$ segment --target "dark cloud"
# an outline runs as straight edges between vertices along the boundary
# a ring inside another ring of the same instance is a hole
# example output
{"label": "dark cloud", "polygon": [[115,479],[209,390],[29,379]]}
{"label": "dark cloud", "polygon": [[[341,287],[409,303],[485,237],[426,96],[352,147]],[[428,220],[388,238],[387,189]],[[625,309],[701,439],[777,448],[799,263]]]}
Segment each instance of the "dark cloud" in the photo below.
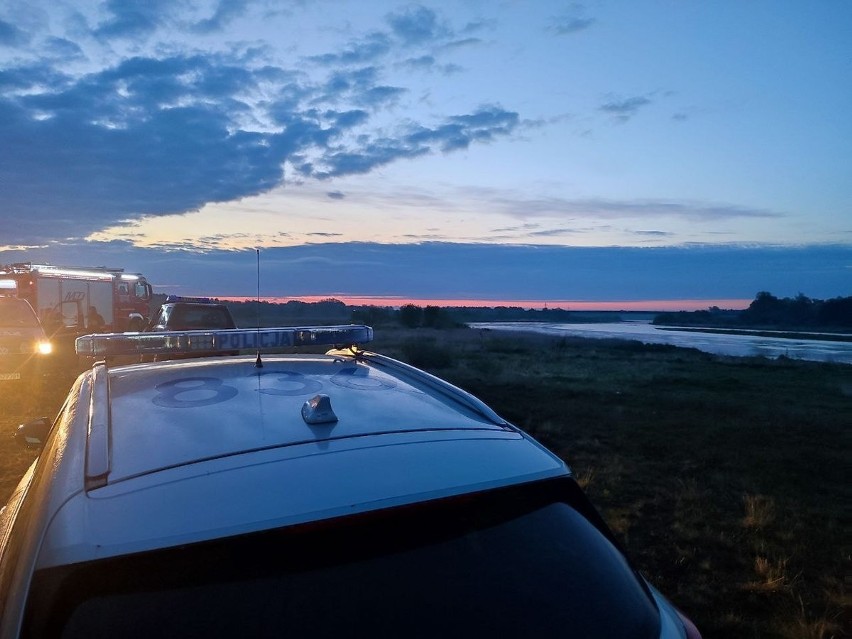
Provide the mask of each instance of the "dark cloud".
{"label": "dark cloud", "polygon": [[85,58],[82,49],[75,43],[69,40],[62,38],[51,37],[46,39],[43,46],[46,56],[57,59],[62,59],[66,61],[73,60],[80,60]]}
{"label": "dark cloud", "polygon": [[478,45],[482,43],[482,39],[471,37],[453,40],[439,46],[436,50],[447,51]]}
{"label": "dark cloud", "polygon": [[356,100],[357,105],[365,106],[376,109],[382,106],[395,103],[408,90],[403,88],[390,86],[375,86],[361,92]]}
{"label": "dark cloud", "polygon": [[393,33],[404,45],[419,45],[444,38],[449,35],[450,31],[441,21],[435,11],[422,6],[412,6],[401,11],[390,14],[387,18]]}
{"label": "dark cloud", "polygon": [[573,235],[579,232],[575,229],[569,229],[560,228],[556,229],[553,229],[534,231],[528,233],[528,237],[561,237]]}
{"label": "dark cloud", "polygon": [[553,19],[551,30],[558,35],[571,35],[587,29],[595,24],[596,20],[587,16],[585,7],[581,4],[576,3],[571,5],[566,13]]}
{"label": "dark cloud", "polygon": [[361,106],[370,106],[374,107],[394,100],[405,92],[405,88],[380,85],[381,72],[379,67],[370,65],[356,69],[336,71],[331,73],[312,101],[316,103],[348,101]]}
{"label": "dark cloud", "polygon": [[217,5],[211,17],[200,21],[191,27],[192,30],[198,33],[207,33],[220,31],[230,23],[230,22],[244,13],[248,4],[248,0],[220,0]]}
{"label": "dark cloud", "polygon": [[365,145],[357,152],[350,151],[330,152],[323,157],[323,168],[316,169],[311,165],[311,171],[318,177],[323,178],[338,177],[343,175],[368,173],[374,169],[401,159],[411,159],[427,154],[431,149],[427,146],[411,146],[403,144],[394,139],[383,138]]}
{"label": "dark cloud", "polygon": [[473,142],[491,142],[496,136],[509,134],[519,125],[519,117],[517,113],[504,110],[498,106],[486,106],[480,108],[473,114],[449,117],[445,123],[434,128],[420,127],[414,127],[405,138],[409,144],[418,145],[433,143],[437,143],[443,152],[467,148]]}
{"label": "dark cloud", "polygon": [[617,121],[622,122],[626,122],[634,116],[641,108],[650,104],[651,100],[646,96],[637,96],[623,99],[614,99],[607,102],[600,106],[598,109],[610,115]]}
{"label": "dark cloud", "polygon": [[176,7],[172,0],[107,0],[103,5],[107,12],[108,16],[93,32],[94,36],[103,41],[115,39],[141,39],[150,35],[165,22],[170,11]]}
{"label": "dark cloud", "polygon": [[326,196],[331,199],[336,200],[341,200],[345,198],[345,194],[343,192],[339,191],[331,191],[326,193]]}
{"label": "dark cloud", "polygon": [[450,117],[444,123],[432,128],[414,124],[405,126],[396,138],[379,138],[363,145],[358,153],[350,150],[330,152],[323,157],[324,170],[311,165],[305,174],[312,173],[318,177],[327,178],[349,174],[366,173],[376,168],[401,159],[410,159],[430,153],[436,148],[446,152],[467,148],[472,142],[490,142],[498,136],[510,135],[519,123],[518,114],[504,110],[498,106],[483,107],[471,114]]}
{"label": "dark cloud", "polygon": [[445,64],[439,63],[435,56],[431,55],[425,55],[414,58],[410,58],[401,63],[406,67],[413,70],[425,71],[439,73],[444,75],[448,75],[462,71],[462,67],[455,64]]}
{"label": "dark cloud", "polygon": [[664,231],[654,230],[640,230],[636,231],[633,231],[634,234],[639,236],[656,237],[670,237],[674,235],[673,233]]}
{"label": "dark cloud", "polygon": [[17,47],[25,45],[29,42],[30,38],[28,34],[14,25],[0,19],[0,46]]}
{"label": "dark cloud", "polygon": [[[422,242],[408,245],[386,245],[367,243],[310,244],[261,250],[261,272],[264,296],[353,295],[513,300],[536,299],[612,300],[750,298],[765,289],[781,297],[803,293],[819,300],[849,294],[851,246],[743,247],[732,245],[643,248],[614,247],[602,248],[460,244]],[[0,252],[0,263],[31,260],[65,264],[103,264],[145,273],[159,292],[223,296],[254,295],[257,289],[255,251],[209,251],[205,253],[138,249],[120,242],[79,244],[18,252]]]}
{"label": "dark cloud", "polygon": [[554,28],[557,34],[561,35],[572,34],[587,29],[595,23],[595,20],[591,18],[578,18],[567,18],[556,21]]}
{"label": "dark cloud", "polygon": [[[409,122],[397,126],[395,137],[370,131],[372,115],[399,100],[408,89],[381,83],[382,69],[372,65],[332,72],[324,83],[314,83],[302,73],[259,63],[253,51],[236,54],[204,54],[130,58],[95,73],[74,77],[57,72],[47,62],[25,66],[8,65],[0,74],[0,181],[3,185],[4,214],[21,221],[2,234],[4,243],[40,244],[49,239],[83,237],[106,226],[147,215],[160,215],[193,211],[211,202],[227,201],[259,194],[283,183],[285,163],[290,163],[300,177],[326,178],[367,172],[389,163],[438,151],[450,151],[511,134],[518,122],[518,115],[493,106],[450,117],[436,124]],[[107,4],[111,18],[99,26],[101,35],[140,34],[155,26],[145,3]],[[73,55],[80,52],[74,43],[56,40],[55,45]],[[243,5],[232,3],[229,10],[236,13]]]}
{"label": "dark cloud", "polygon": [[374,62],[383,57],[390,51],[391,45],[389,38],[384,33],[373,33],[366,37],[363,41],[351,43],[342,51],[335,53],[329,53],[310,57],[309,60],[325,66],[362,64]]}

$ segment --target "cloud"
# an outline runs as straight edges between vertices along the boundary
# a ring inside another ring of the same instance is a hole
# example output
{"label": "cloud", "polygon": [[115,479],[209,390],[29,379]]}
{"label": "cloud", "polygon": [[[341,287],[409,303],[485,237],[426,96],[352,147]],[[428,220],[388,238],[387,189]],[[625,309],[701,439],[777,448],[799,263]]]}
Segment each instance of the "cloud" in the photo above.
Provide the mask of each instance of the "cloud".
{"label": "cloud", "polygon": [[81,60],[85,59],[85,55],[79,45],[67,39],[63,38],[50,37],[45,40],[44,49],[46,56],[57,59],[61,59],[65,61],[74,60]]}
{"label": "cloud", "polygon": [[17,47],[25,45],[29,42],[30,38],[28,34],[14,25],[0,19],[0,46]]}
{"label": "cloud", "polygon": [[193,25],[192,30],[198,33],[207,33],[220,31],[236,18],[244,14],[248,4],[248,0],[220,0],[217,5],[211,17],[200,21]]}
{"label": "cloud", "polygon": [[613,99],[601,105],[598,109],[612,116],[615,121],[622,122],[626,122],[637,114],[640,109],[652,103],[648,96],[636,96],[634,97],[619,99]]}
{"label": "cloud", "polygon": [[553,18],[549,29],[557,35],[572,35],[589,28],[595,24],[596,20],[586,16],[586,7],[578,3],[572,3],[568,8],[566,12],[559,16]]}
{"label": "cloud", "polygon": [[[325,243],[267,249],[261,251],[261,273],[264,296],[355,295],[477,299],[608,300],[750,298],[763,289],[779,296],[794,296],[800,292],[820,300],[849,294],[849,266],[852,261],[852,247],[842,245],[789,247],[719,245],[651,248],[522,246],[425,242],[419,244],[387,245],[368,243]],[[106,264],[144,273],[154,283],[155,291],[220,296],[256,294],[256,252],[211,250],[202,254],[178,250],[164,251],[138,249],[121,242],[80,244],[19,252],[0,252],[0,263],[31,260],[65,264]]]}
{"label": "cloud", "polygon": [[93,35],[98,39],[104,41],[115,39],[141,39],[152,34],[166,21],[170,11],[176,5],[170,0],[107,0],[104,4],[108,17],[94,30]]}
{"label": "cloud", "polygon": [[764,209],[744,207],[730,204],[658,199],[626,200],[613,200],[601,198],[572,199],[555,197],[534,199],[518,197],[511,193],[493,189],[468,189],[468,195],[489,202],[494,211],[522,219],[541,218],[577,218],[610,219],[656,217],[660,216],[685,219],[697,222],[713,222],[721,220],[739,218],[770,219],[783,217],[782,213]]}
{"label": "cloud", "polygon": [[403,126],[396,137],[377,138],[365,144],[357,151],[331,151],[322,156],[319,165],[311,164],[305,172],[321,178],[336,177],[349,174],[366,173],[376,168],[401,159],[411,159],[431,153],[436,148],[446,152],[467,148],[473,142],[490,142],[498,136],[510,135],[518,125],[519,118],[517,113],[506,111],[498,106],[487,106],[467,115],[452,116],[436,127],[427,127],[416,123]]}
{"label": "cloud", "polygon": [[473,114],[453,116],[448,118],[446,122],[434,128],[420,127],[414,127],[404,138],[409,144],[417,145],[437,143],[440,147],[444,152],[467,148],[472,142],[490,142],[498,136],[511,134],[517,127],[520,121],[518,113],[505,110],[498,105],[482,106]]}
{"label": "cloud", "polygon": [[[519,120],[518,114],[493,106],[425,122],[383,120],[381,132],[372,121],[407,93],[407,88],[383,83],[381,67],[332,68],[325,81],[318,82],[302,72],[270,64],[257,51],[244,49],[235,52],[176,54],[165,56],[139,55],[82,75],[65,74],[47,58],[37,63],[7,62],[0,74],[0,183],[4,183],[4,214],[21,220],[4,233],[4,243],[39,245],[47,241],[84,237],[104,227],[147,215],[164,215],[198,210],[207,203],[233,200],[263,193],[283,183],[285,165],[292,166],[298,178],[325,178],[364,173],[389,163],[437,152],[448,152],[513,134]],[[158,4],[107,2],[107,16],[94,31],[99,38],[142,37],[171,18]],[[416,40],[415,27],[427,15],[417,11],[401,16],[396,28]],[[56,38],[49,50],[72,57],[81,55],[79,44]],[[240,13],[244,3],[221,3],[213,14],[223,20]],[[420,27],[436,34],[440,29],[425,20]],[[366,41],[380,43],[383,39],[373,36]]]}
{"label": "cloud", "polygon": [[331,191],[326,193],[327,197],[334,200],[341,200],[345,198],[345,194],[343,192],[339,191]]}
{"label": "cloud", "polygon": [[675,235],[670,232],[655,230],[638,230],[633,232],[634,235],[652,237],[671,237]]}
{"label": "cloud", "polygon": [[337,53],[329,53],[310,57],[309,60],[325,66],[362,64],[374,62],[388,54],[391,48],[390,40],[385,34],[377,32],[369,35],[362,41],[350,43],[348,47]]}
{"label": "cloud", "polygon": [[444,75],[450,75],[462,71],[462,67],[456,64],[440,64],[433,55],[424,55],[418,57],[406,59],[402,64],[405,67],[414,70],[440,73]]}
{"label": "cloud", "polygon": [[420,45],[447,37],[452,32],[440,21],[436,12],[423,6],[414,6],[388,15],[387,20],[395,36],[406,46]]}

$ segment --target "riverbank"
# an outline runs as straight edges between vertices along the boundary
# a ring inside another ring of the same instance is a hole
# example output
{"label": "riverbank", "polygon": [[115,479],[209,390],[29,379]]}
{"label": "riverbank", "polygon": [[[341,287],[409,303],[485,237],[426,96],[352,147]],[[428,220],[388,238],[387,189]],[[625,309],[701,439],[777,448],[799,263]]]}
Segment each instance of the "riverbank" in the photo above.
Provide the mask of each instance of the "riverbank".
{"label": "riverbank", "polygon": [[852,334],[846,333],[832,333],[774,330],[742,329],[714,327],[704,327],[700,328],[694,327],[668,326],[655,324],[655,328],[660,330],[731,335],[744,335],[762,337],[802,340],[827,341],[852,342]]}
{"label": "riverbank", "polygon": [[[395,356],[434,373],[471,392],[563,457],[643,572],[697,622],[705,637],[841,637],[842,612],[851,604],[844,579],[852,549],[848,534],[852,492],[847,475],[852,419],[852,366],[826,363],[717,356],[690,349],[625,341],[472,330],[378,329],[371,349]],[[13,416],[5,407],[0,424],[0,498],[4,501],[34,455],[16,447],[9,437],[23,417],[55,413],[67,390],[58,388],[42,407],[23,407]]]}

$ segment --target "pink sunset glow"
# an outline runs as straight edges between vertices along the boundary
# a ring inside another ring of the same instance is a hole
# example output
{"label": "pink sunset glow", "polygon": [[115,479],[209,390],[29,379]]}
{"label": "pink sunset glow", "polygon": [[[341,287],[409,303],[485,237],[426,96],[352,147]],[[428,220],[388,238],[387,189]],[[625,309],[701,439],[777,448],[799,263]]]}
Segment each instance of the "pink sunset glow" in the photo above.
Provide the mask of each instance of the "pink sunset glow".
{"label": "pink sunset glow", "polygon": [[[420,306],[461,307],[488,307],[509,306],[530,309],[541,309],[546,308],[579,311],[636,311],[659,312],[704,310],[714,306],[723,309],[741,310],[747,308],[752,300],[748,299],[693,299],[671,300],[609,301],[545,300],[421,299],[389,296],[367,296],[335,295],[329,296],[261,297],[261,301],[273,303],[285,303],[289,301],[297,301],[313,303],[333,298],[351,306],[366,306],[399,307],[406,304],[414,304]],[[219,299],[241,302],[254,301],[255,297],[223,297]]]}

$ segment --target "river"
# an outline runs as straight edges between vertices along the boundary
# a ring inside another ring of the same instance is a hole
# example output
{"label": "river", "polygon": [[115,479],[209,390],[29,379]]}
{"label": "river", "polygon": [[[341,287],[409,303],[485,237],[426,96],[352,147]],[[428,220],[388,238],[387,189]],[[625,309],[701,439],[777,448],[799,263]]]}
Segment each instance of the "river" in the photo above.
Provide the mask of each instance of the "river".
{"label": "river", "polygon": [[694,332],[654,326],[646,319],[611,323],[589,323],[567,324],[536,322],[508,322],[470,323],[472,328],[508,331],[528,331],[559,336],[577,336],[581,337],[635,340],[646,343],[669,344],[681,347],[689,347],[715,354],[737,356],[758,356],[773,358],[783,356],[795,359],[852,364],[852,342],[758,336],[743,334],[729,334]]}

